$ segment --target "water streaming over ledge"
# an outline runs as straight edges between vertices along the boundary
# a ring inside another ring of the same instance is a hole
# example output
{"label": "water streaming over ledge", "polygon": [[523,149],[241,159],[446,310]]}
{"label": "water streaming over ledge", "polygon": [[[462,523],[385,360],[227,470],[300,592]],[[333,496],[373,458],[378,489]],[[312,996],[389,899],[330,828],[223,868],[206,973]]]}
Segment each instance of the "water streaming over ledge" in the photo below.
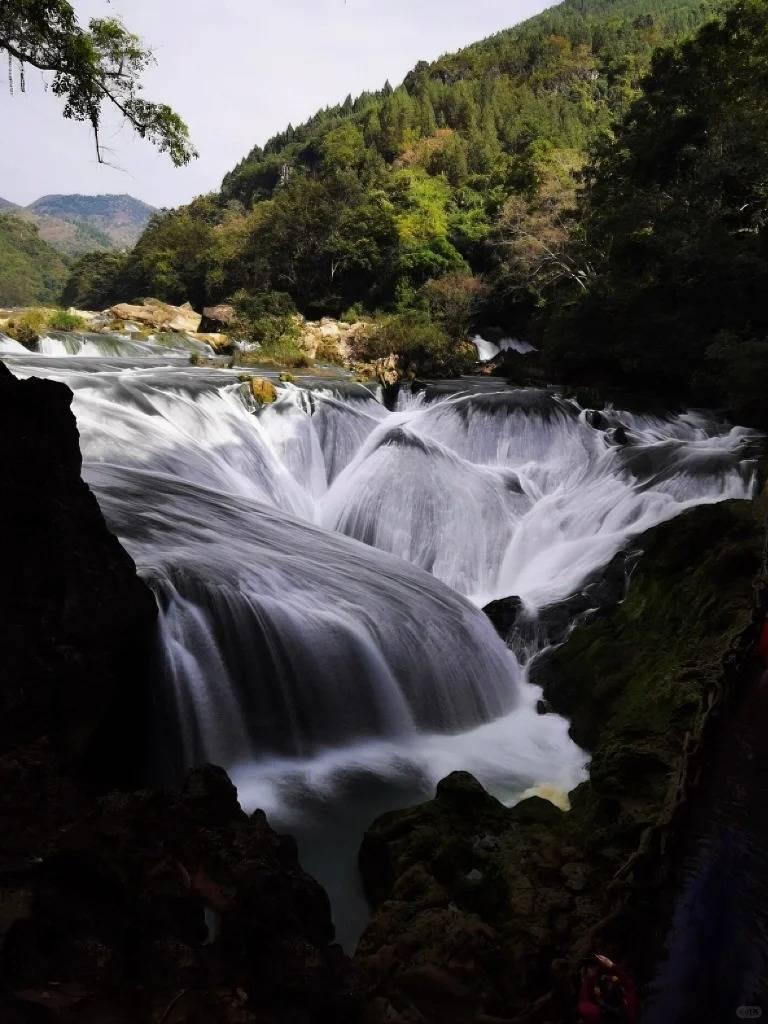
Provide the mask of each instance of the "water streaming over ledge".
{"label": "water streaming over ledge", "polygon": [[260,409],[234,371],[192,368],[188,352],[90,335],[33,355],[5,345],[3,355],[15,373],[64,380],[73,390],[86,474],[107,517],[158,596],[166,744],[171,759],[214,760],[231,770],[245,804],[265,807],[276,823],[298,834],[304,860],[335,896],[342,937],[352,942],[365,916],[361,901],[354,898],[354,854],[361,831],[378,812],[428,797],[439,779],[453,769],[470,769],[501,799],[512,800],[537,783],[569,789],[583,777],[585,755],[569,740],[565,720],[535,713],[538,694],[514,654],[502,644],[479,607],[495,597],[519,594],[529,613],[571,595],[635,535],[693,505],[751,494],[750,432],[723,426],[700,412],[662,418],[606,410],[597,416],[547,390],[514,389],[498,382],[462,381],[402,394],[396,411],[388,412],[367,387],[344,380],[279,385],[278,401]]}

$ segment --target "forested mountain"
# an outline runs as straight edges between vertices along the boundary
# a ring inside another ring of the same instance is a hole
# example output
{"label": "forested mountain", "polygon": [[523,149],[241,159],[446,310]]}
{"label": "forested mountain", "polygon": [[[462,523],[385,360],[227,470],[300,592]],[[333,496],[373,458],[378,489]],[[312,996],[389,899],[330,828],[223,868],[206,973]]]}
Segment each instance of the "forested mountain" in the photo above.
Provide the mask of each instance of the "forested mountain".
{"label": "forested mountain", "polygon": [[107,269],[86,259],[73,272],[79,299],[154,295],[199,306],[228,299],[258,321],[297,308],[306,315],[388,313],[406,318],[388,337],[402,343],[409,334],[442,351],[472,328],[519,331],[539,340],[551,377],[664,389],[679,399],[720,405],[744,422],[768,422],[762,395],[768,371],[768,322],[763,301],[768,283],[768,113],[768,0],[741,0],[716,17],[716,3],[700,0],[567,0],[555,8],[455,54],[417,65],[400,86],[347,99],[254,149],[223,181],[221,192],[154,216],[133,252]]}
{"label": "forested mountain", "polygon": [[105,237],[111,248],[131,248],[137,241],[156,208],[127,194],[115,195],[75,195],[50,195],[42,197],[29,205],[26,209],[38,215],[74,222],[89,228]]}
{"label": "forested mountain", "polygon": [[51,304],[57,301],[68,272],[67,264],[60,254],[40,238],[36,228],[8,214],[0,214],[0,305],[7,306],[38,304]]}
{"label": "forested mountain", "polygon": [[368,93],[318,113],[304,125],[292,127],[250,153],[224,180],[221,192],[155,217],[127,262],[114,290],[124,295],[158,294],[171,301],[189,299],[198,306],[244,291],[250,295],[285,291],[303,312],[339,314],[355,303],[370,309],[405,308],[419,302],[418,292],[427,281],[449,274],[483,273],[495,292],[495,316],[509,315],[511,288],[505,279],[509,199],[534,195],[545,181],[545,190],[572,192],[571,172],[581,164],[585,152],[630,105],[656,46],[691,32],[714,7],[710,0],[570,0],[523,24],[430,64],[420,62],[399,87]]}
{"label": "forested mountain", "polygon": [[154,211],[153,207],[128,195],[49,195],[37,200],[23,208],[6,200],[0,200],[0,209],[36,226],[42,239],[66,256],[74,257],[89,252],[131,248],[137,241]]}

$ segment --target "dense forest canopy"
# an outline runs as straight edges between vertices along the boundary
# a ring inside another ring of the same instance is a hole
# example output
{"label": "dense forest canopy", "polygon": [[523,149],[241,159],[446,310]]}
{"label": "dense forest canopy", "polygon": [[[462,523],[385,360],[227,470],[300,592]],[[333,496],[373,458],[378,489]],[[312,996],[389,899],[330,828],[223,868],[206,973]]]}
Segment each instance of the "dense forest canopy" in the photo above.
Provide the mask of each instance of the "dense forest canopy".
{"label": "dense forest canopy", "polygon": [[154,218],[114,286],[115,296],[156,294],[171,301],[189,299],[197,306],[221,301],[242,290],[252,295],[275,290],[289,294],[300,310],[309,314],[338,314],[359,303],[369,310],[411,307],[425,283],[448,273],[484,274],[497,286],[498,316],[520,301],[519,290],[505,282],[505,205],[511,197],[533,196],[544,181],[550,192],[560,183],[567,197],[571,171],[630,105],[656,45],[691,32],[714,7],[705,0],[615,0],[570,0],[528,22],[430,64],[418,63],[399,87],[363,94],[320,112],[303,125],[292,127],[254,150],[225,178],[220,192]]}
{"label": "dense forest canopy", "polygon": [[738,420],[766,424],[765,389],[768,378],[768,212],[768,3],[764,0],[739,0],[720,20],[707,23],[689,42],[657,52],[640,96],[620,126],[613,141],[598,148],[586,178],[570,248],[571,259],[590,267],[589,288],[577,294],[559,291],[560,316],[550,316],[545,329],[552,362],[568,375],[591,379],[630,380],[635,384],[692,397],[703,404],[722,404]]}
{"label": "dense forest canopy", "polygon": [[6,306],[17,306],[55,303],[67,278],[68,268],[65,259],[40,237],[36,227],[5,213],[0,213],[0,304]]}

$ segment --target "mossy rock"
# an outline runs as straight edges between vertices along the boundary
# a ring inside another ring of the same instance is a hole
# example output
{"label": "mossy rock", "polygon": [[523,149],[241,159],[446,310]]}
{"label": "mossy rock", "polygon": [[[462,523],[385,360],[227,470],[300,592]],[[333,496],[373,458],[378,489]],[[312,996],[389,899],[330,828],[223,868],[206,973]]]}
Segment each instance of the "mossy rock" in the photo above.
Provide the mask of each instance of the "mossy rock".
{"label": "mossy rock", "polygon": [[273,403],[276,399],[278,394],[276,387],[270,380],[262,377],[248,377],[248,384],[251,395],[256,402],[260,406]]}

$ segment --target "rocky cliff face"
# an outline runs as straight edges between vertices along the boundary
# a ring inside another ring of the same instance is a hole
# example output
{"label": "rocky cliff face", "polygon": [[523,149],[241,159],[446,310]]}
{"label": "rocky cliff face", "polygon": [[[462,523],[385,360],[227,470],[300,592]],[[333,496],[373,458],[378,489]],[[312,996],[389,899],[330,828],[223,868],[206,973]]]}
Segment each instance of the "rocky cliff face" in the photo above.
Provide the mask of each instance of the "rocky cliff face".
{"label": "rocky cliff face", "polygon": [[0,753],[46,737],[64,765],[79,766],[92,757],[101,760],[99,772],[124,771],[122,757],[130,752],[131,764],[139,765],[142,755],[133,732],[145,715],[148,646],[151,642],[156,607],[151,594],[137,576],[133,562],[108,529],[96,501],[80,477],[79,436],[70,406],[72,393],[62,384],[36,379],[19,381],[0,363],[0,462],[3,478],[3,500],[0,504],[0,535],[3,539],[3,570],[0,587]]}
{"label": "rocky cliff face", "polygon": [[507,810],[471,777],[458,772],[441,783],[433,802],[383,816],[367,832],[359,859],[374,913],[356,956],[372,993],[369,1021],[393,1024],[425,1024],[432,1021],[562,1021],[572,1019],[578,960],[596,946],[616,959],[626,959],[642,977],[645,955],[659,944],[664,915],[657,905],[669,862],[668,853],[716,711],[725,695],[737,688],[742,675],[753,676],[756,614],[751,583],[760,570],[763,505],[732,502],[695,509],[643,536],[636,545],[645,552],[633,572],[626,599],[580,629],[535,667],[547,706],[571,718],[573,736],[591,751],[590,779],[571,794],[572,809],[565,813],[535,797]]}

